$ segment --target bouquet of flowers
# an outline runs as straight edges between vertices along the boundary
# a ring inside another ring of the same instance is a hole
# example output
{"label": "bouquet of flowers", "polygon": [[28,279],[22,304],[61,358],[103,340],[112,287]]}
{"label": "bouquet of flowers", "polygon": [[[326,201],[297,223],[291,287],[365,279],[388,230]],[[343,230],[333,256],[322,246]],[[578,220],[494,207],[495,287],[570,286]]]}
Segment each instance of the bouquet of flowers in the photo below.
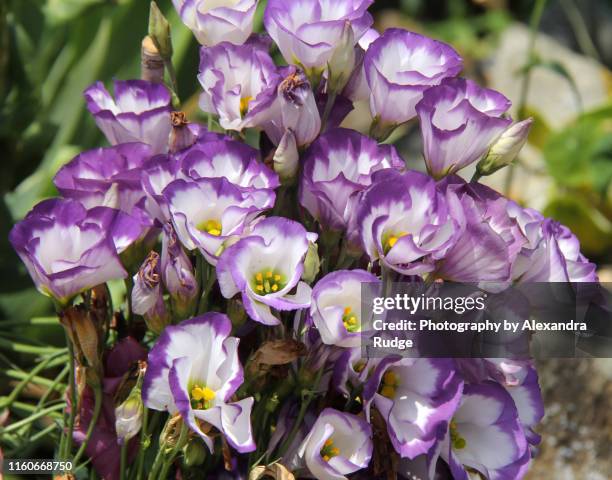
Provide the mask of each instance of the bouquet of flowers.
{"label": "bouquet of flowers", "polygon": [[[374,32],[368,8],[374,0],[268,0],[264,16],[265,34],[252,34],[257,0],[173,0],[178,13],[200,43],[200,109],[207,114],[208,125],[188,122],[176,95],[169,26],[153,3],[148,36],[143,44],[143,80],[116,80],[112,95],[100,81],[84,91],[87,107],[111,145],[83,152],[59,170],[53,180],[61,196],[41,202],[11,230],[10,239],[40,292],[53,299],[68,342],[70,366],[61,437],[55,456],[109,479],[211,478],[342,479],[346,478],[519,479],[526,473],[539,438],[532,429],[544,415],[537,374],[532,362],[495,359],[366,358],[362,354],[361,283],[414,282],[456,282],[597,281],[594,265],[581,254],[578,240],[567,228],[477,182],[512,162],[525,142],[532,120],[514,122],[507,114],[511,104],[502,94],[460,77],[462,59],[450,45],[402,29]],[[409,170],[393,145],[384,142],[406,122],[419,123],[426,173]],[[372,120],[368,135],[340,126],[358,103],[369,105]],[[470,182],[456,174],[472,164],[478,165]]]}

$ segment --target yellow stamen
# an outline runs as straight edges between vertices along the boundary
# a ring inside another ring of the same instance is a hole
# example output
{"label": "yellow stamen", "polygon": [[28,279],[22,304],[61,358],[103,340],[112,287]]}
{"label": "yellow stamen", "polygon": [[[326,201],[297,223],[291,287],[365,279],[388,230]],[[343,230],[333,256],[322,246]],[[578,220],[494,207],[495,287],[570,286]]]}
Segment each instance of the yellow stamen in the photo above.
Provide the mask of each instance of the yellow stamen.
{"label": "yellow stamen", "polygon": [[262,285],[256,285],[256,287],[255,287],[257,291],[262,292],[264,290],[264,286]]}
{"label": "yellow stamen", "polygon": [[346,307],[344,310],[344,314],[345,316],[349,315],[352,311],[352,308],[350,307]]}
{"label": "yellow stamen", "polygon": [[263,282],[263,277],[262,273],[257,273],[255,277],[257,282]]}
{"label": "yellow stamen", "polygon": [[207,233],[214,236],[220,236],[222,232],[222,227],[221,223],[217,220],[212,219],[200,223],[196,226],[199,230]]}
{"label": "yellow stamen", "polygon": [[273,284],[271,288],[272,291],[275,292],[279,289],[277,288],[279,288],[277,284]]}
{"label": "yellow stamen", "polygon": [[267,271],[266,274],[266,278],[269,279],[273,277],[273,275],[272,271]]}
{"label": "yellow stamen", "polygon": [[281,280],[281,275],[277,274],[274,275],[274,280],[277,282]]}
{"label": "yellow stamen", "polygon": [[325,441],[324,446],[328,447],[333,445],[333,441],[330,439],[329,439]]}
{"label": "yellow stamen", "polygon": [[324,455],[323,458],[325,462],[329,462],[330,458],[328,455]]}
{"label": "yellow stamen", "polygon": [[192,398],[197,401],[203,400],[206,401],[211,401],[216,397],[216,393],[211,389],[207,387],[202,388],[197,386],[192,389],[191,394]]}
{"label": "yellow stamen", "polygon": [[242,97],[240,101],[240,112],[241,116],[243,116],[248,112],[249,104],[253,99],[253,97],[251,96],[245,96],[247,97]]}
{"label": "yellow stamen", "polygon": [[383,379],[383,383],[387,385],[393,385],[397,384],[397,379],[398,381],[397,375],[392,371],[388,371],[384,374]]}
{"label": "yellow stamen", "polygon": [[388,398],[393,399],[395,396],[395,387],[388,385],[384,385],[380,392],[381,395]]}

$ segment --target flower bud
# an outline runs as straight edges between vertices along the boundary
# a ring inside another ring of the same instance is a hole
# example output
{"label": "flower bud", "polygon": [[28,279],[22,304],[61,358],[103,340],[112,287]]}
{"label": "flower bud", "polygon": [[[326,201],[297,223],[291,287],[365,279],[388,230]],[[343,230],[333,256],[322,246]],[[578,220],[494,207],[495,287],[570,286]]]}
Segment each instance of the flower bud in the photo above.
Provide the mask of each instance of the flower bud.
{"label": "flower bud", "polygon": [[102,372],[100,345],[101,345],[100,338],[102,334],[101,329],[95,323],[92,315],[81,306],[76,306],[65,309],[61,314],[60,321],[64,326],[71,341],[74,347],[75,357],[79,365],[84,366],[89,366],[94,372],[98,374]]}
{"label": "flower bud", "polygon": [[302,274],[302,278],[305,282],[309,283],[313,282],[319,272],[320,268],[320,261],[318,253],[318,247],[316,243],[309,242],[308,250],[305,258],[304,265],[304,270]]}
{"label": "flower bud", "polygon": [[477,173],[481,176],[487,176],[508,165],[514,160],[526,142],[533,122],[532,117],[525,120],[514,124],[505,130],[499,138],[492,146],[487,154],[477,165]]}
{"label": "flower bud", "polygon": [[207,449],[200,439],[193,437],[183,448],[183,453],[184,461],[187,467],[193,467],[198,466],[203,464],[206,458],[207,453]]}
{"label": "flower bud", "polygon": [[231,321],[234,328],[238,328],[244,324],[248,318],[242,300],[239,298],[233,298],[228,301],[227,310],[227,314]]}
{"label": "flower bud", "polygon": [[352,73],[355,66],[355,46],[354,33],[350,22],[346,20],[340,41],[328,63],[328,92],[338,92],[342,90],[347,83]]}
{"label": "flower bud", "polygon": [[184,112],[172,112],[171,117],[172,131],[171,129],[169,140],[169,150],[171,153],[175,153],[190,147],[196,142],[196,135],[190,130],[187,118]]}
{"label": "flower bud", "polygon": [[287,129],[280,142],[273,157],[274,169],[283,183],[291,183],[296,177],[298,171],[299,161],[299,155],[295,136],[292,130]]}
{"label": "flower bud", "polygon": [[148,33],[158,50],[161,57],[167,60],[171,58],[173,51],[171,39],[170,25],[159,9],[156,3],[152,0],[150,7]]}
{"label": "flower bud", "polygon": [[140,385],[136,385],[132,390],[130,394],[125,401],[115,408],[115,428],[119,445],[124,443],[122,442],[128,441],[136,435],[141,430],[144,410],[144,406],[142,401]]}

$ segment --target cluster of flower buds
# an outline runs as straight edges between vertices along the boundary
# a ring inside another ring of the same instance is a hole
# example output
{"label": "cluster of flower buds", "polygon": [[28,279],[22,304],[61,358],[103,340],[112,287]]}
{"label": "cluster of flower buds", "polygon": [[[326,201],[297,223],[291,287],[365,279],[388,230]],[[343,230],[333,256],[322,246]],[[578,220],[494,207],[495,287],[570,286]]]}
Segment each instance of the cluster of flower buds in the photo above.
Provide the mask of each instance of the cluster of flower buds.
{"label": "cluster of flower buds", "polygon": [[[129,339],[133,348],[148,350],[147,365],[103,432],[142,451],[154,435],[136,436],[148,409],[168,413],[151,478],[161,478],[172,468],[204,468],[206,478],[314,477],[323,480],[406,476],[419,467],[430,478],[522,479],[538,439],[532,430],[544,413],[534,364],[490,359],[448,359],[366,358],[360,348],[362,325],[361,284],[381,282],[384,275],[429,282],[503,282],[597,281],[595,266],[581,254],[578,239],[562,225],[516,203],[476,181],[512,162],[527,139],[531,120],[514,123],[507,113],[511,102],[501,94],[460,77],[462,58],[451,46],[401,28],[375,33],[368,8],[374,0],[268,0],[263,18],[266,34],[252,34],[257,0],[174,0],[174,7],[201,45],[199,70],[192,83],[201,87],[200,106],[216,132],[172,112],[172,93],[166,86],[142,80],[115,81],[114,98],[99,81],[85,91],[86,105],[111,146],[83,152],[59,171],[54,181],[62,197],[42,202],[14,227],[9,237],[39,290],[55,300],[81,363],[105,380],[115,376],[102,352],[124,334],[102,336],[92,322],[87,299],[93,287],[126,278],[128,300],[124,315],[132,325],[143,317],[150,333]],[[417,121],[423,139],[424,173],[410,170],[394,146],[382,143],[399,125]],[[342,122],[357,102],[368,101],[372,120],[368,134],[345,128]],[[157,9],[150,30],[167,61],[172,51],[167,24]],[[115,478],[118,468],[106,466],[91,442],[86,451],[105,478]],[[301,346],[287,351],[261,347],[266,340]],[[274,43],[287,65],[277,66],[270,52]],[[460,176],[470,164],[478,170],[470,183]]]}

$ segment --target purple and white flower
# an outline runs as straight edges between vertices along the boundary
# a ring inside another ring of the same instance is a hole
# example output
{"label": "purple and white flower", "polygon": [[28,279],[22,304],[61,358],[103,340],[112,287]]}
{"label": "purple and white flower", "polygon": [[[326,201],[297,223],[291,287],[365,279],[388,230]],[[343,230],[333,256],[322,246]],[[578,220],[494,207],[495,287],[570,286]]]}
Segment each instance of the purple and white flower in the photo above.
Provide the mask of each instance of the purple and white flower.
{"label": "purple and white flower", "polygon": [[182,244],[189,250],[199,249],[209,263],[215,265],[222,245],[231,236],[240,235],[245,225],[249,223],[270,204],[274,202],[274,193],[270,191],[258,191],[257,193],[266,192],[268,197],[262,204],[258,203],[257,198],[241,190],[224,178],[203,178],[196,180],[176,180],[166,187],[163,193],[167,203],[173,225],[177,235]]}
{"label": "purple and white flower", "polygon": [[353,389],[364,385],[370,375],[381,360],[377,358],[364,358],[362,352],[361,346],[358,347],[343,349],[334,362],[334,369],[330,385],[335,389],[348,397]]}
{"label": "purple and white flower", "polygon": [[151,150],[148,145],[141,143],[127,143],[105,148],[98,148],[81,153],[58,171],[53,180],[56,187],[64,197],[77,200],[87,208],[103,206],[119,209],[130,214],[133,209],[145,196],[141,184],[141,169],[151,156]]}
{"label": "purple and white flower", "polygon": [[[182,171],[185,176],[195,179],[204,178],[224,178],[245,191],[254,192],[258,190],[266,190],[270,192],[280,185],[278,177],[275,173],[259,160],[259,151],[243,143],[232,140],[219,140],[196,145],[182,156]],[[274,198],[272,204],[266,206],[272,206]]]}
{"label": "purple and white flower", "polygon": [[365,75],[371,92],[370,103],[371,113],[380,125],[392,127],[416,117],[415,105],[423,98],[423,92],[432,86],[440,84],[444,78],[456,76],[462,70],[462,58],[448,45],[418,34],[400,29],[388,29],[377,39],[369,45],[364,60]]}
{"label": "purple and white flower", "polygon": [[258,127],[258,114],[272,103],[276,96],[276,91],[281,78],[273,61],[267,52],[260,46],[254,43],[237,46],[227,43],[223,43],[213,47],[201,49],[200,66],[198,78],[203,89],[200,99],[200,108],[205,112],[218,115],[220,124],[224,129],[240,131],[245,127]]}
{"label": "purple and white flower", "polygon": [[88,109],[93,116],[98,126],[112,145],[131,142],[140,142],[150,145],[153,153],[165,153],[168,148],[168,139],[171,129],[171,95],[167,88],[163,85],[140,80],[116,81],[114,83],[115,100],[101,82],[97,82],[86,89],[84,93]]}
{"label": "purple and white flower", "polygon": [[160,155],[153,158],[143,169],[141,173],[141,186],[146,196],[145,203],[145,209],[151,218],[162,224],[170,219],[167,202],[163,195],[163,190],[172,182],[179,179],[185,179],[185,175],[181,172],[181,162],[172,156],[164,155]]}
{"label": "purple and white flower", "polygon": [[510,214],[516,218],[527,240],[527,244],[519,254],[512,268],[512,277],[515,281],[526,282],[597,282],[596,265],[590,262],[580,251],[580,244],[578,238],[565,226],[554,220],[543,217],[539,212],[531,209],[524,209],[515,204]]}
{"label": "purple and white flower", "polygon": [[415,171],[409,171],[402,173],[392,170],[384,170],[375,175],[373,183],[358,199],[358,206],[355,217],[363,247],[372,262],[379,261],[381,265],[406,275],[420,275],[434,270],[436,261],[442,259],[454,244],[462,229],[463,221],[463,212],[457,197],[453,195],[445,195],[437,190],[435,181],[426,175]]}
{"label": "purple and white flower", "polygon": [[453,361],[449,359],[416,359],[393,357],[387,357],[380,362],[365,387],[363,396],[366,418],[370,418],[372,406],[376,408],[385,420],[391,443],[400,456],[412,459],[419,455],[428,453],[440,440],[440,429],[445,427],[455,413],[461,399],[463,383]]}
{"label": "purple and white flower", "polygon": [[290,66],[282,70],[283,79],[278,85],[276,96],[274,100],[268,107],[263,109],[254,116],[253,123],[262,127],[272,142],[276,145],[280,143],[287,130],[291,130],[294,134],[297,145],[302,146],[309,145],[319,135],[321,128],[321,118],[317,103],[309,81],[304,72],[295,66]]}
{"label": "purple and white flower", "polygon": [[304,270],[303,263],[309,248],[309,242],[316,241],[316,235],[307,232],[301,224],[284,218],[276,217],[268,217],[256,223],[248,235],[223,251],[217,264],[217,275],[222,294],[226,298],[231,298],[240,292],[246,313],[254,320],[267,325],[276,325],[281,322],[271,311],[271,307],[280,310],[293,310],[309,307],[311,300],[311,288],[300,279]]}
{"label": "purple and white flower", "polygon": [[299,194],[300,203],[323,225],[329,228],[340,230],[344,229],[352,213],[346,208],[350,205],[349,200],[352,195],[368,187],[372,181],[372,174],[379,170],[390,168],[401,169],[404,165],[394,146],[378,145],[375,141],[352,130],[344,129],[335,129],[325,133],[312,144],[305,155]]}
{"label": "purple and white flower", "polygon": [[312,475],[319,480],[340,480],[347,479],[347,475],[367,467],[372,456],[373,448],[371,426],[358,416],[348,413],[341,412],[331,408],[326,408],[319,415],[312,428],[298,449],[298,455],[303,461]]}
{"label": "purple and white flower", "polygon": [[361,346],[361,327],[363,322],[361,304],[361,283],[381,283],[377,277],[364,270],[340,270],[328,274],[319,281],[312,290],[312,303],[310,309],[310,317],[320,334],[324,344],[348,348]]}
{"label": "purple and white flower", "polygon": [[81,292],[113,279],[125,278],[127,274],[118,257],[118,251],[124,249],[141,234],[139,227],[130,222],[130,217],[118,211],[103,207],[98,207],[88,211],[79,203],[73,200],[53,199],[41,202],[21,221],[14,226],[9,235],[9,240],[24,263],[39,291],[54,298],[63,305]]}
{"label": "purple and white flower", "polygon": [[249,38],[253,29],[253,20],[258,0],[173,0],[173,3],[183,22],[194,34],[200,45],[211,46],[223,42],[228,42],[238,45],[242,44]]}
{"label": "purple and white flower", "polygon": [[488,381],[477,385],[465,385],[461,404],[454,414],[447,433],[440,445],[440,455],[448,464],[454,479],[461,480],[469,480],[468,469],[477,471],[488,480],[521,479],[526,473],[531,457],[529,448],[512,398],[503,387],[494,382]]}
{"label": "purple and white flower", "polygon": [[230,403],[231,399],[244,380],[242,367],[238,357],[238,338],[230,336],[231,323],[227,315],[211,312],[165,329],[149,353],[147,370],[144,378],[142,392],[145,406],[158,411],[167,411],[172,415],[179,413],[189,428],[201,437],[211,452],[214,452],[213,440],[207,433],[206,424],[213,426],[223,434],[231,446],[241,453],[253,451],[255,447],[251,428],[250,415],[254,399],[250,397]]}
{"label": "purple and white flower", "polygon": [[359,40],[374,22],[367,10],[374,0],[350,0],[341,2],[330,0],[302,0],[298,2],[288,2],[281,0],[269,0],[264,15],[264,23],[266,30],[278,46],[287,63],[301,66],[308,70],[323,71],[341,42],[346,23],[352,28],[352,36],[355,43]]}
{"label": "purple and white flower", "polygon": [[441,84],[426,91],[416,108],[420,121],[425,160],[428,171],[435,178],[440,178],[453,173],[482,158],[493,144],[511,124],[512,120],[503,116],[512,103],[498,91],[482,88],[470,80],[456,78],[446,80]]}

